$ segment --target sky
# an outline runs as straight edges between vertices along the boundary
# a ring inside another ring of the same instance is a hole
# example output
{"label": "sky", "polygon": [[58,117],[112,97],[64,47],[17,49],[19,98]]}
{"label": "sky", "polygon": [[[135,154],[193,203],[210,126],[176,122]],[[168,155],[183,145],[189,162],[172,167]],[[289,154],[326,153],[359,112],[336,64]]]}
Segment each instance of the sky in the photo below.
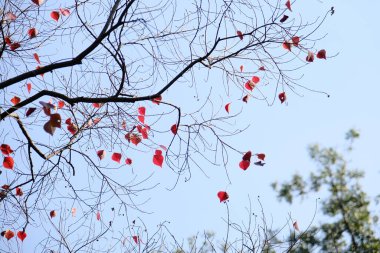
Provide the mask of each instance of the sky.
{"label": "sky", "polygon": [[[378,97],[380,93],[378,77],[380,53],[377,45],[380,40],[377,15],[380,8],[380,2],[372,0],[356,1],[351,0],[341,1],[320,1],[309,1],[310,7],[300,0],[293,4],[292,8],[307,16],[315,16],[323,10],[327,12],[333,4],[336,11],[334,15],[326,21],[321,30],[328,35],[317,45],[326,49],[328,55],[337,55],[324,61],[316,61],[302,70],[304,75],[299,84],[331,94],[329,98],[323,94],[300,90],[303,96],[288,93],[288,103],[282,105],[278,102],[271,106],[251,100],[240,117],[239,124],[251,126],[243,133],[232,140],[243,149],[266,153],[266,165],[262,167],[252,166],[245,172],[237,167],[241,157],[236,155],[231,156],[228,168],[231,184],[227,180],[224,168],[204,165],[207,177],[199,170],[193,169],[191,181],[185,182],[182,177],[174,190],[167,190],[175,184],[175,175],[165,167],[153,174],[152,183],[160,183],[156,188],[145,193],[141,197],[151,199],[143,206],[149,214],[133,212],[130,220],[141,218],[152,231],[161,221],[169,221],[168,229],[179,238],[186,238],[206,230],[215,232],[218,238],[224,238],[226,229],[225,218],[227,212],[225,204],[220,203],[216,195],[218,191],[225,190],[230,194],[229,209],[231,219],[238,223],[247,221],[247,209],[252,202],[252,211],[257,214],[261,211],[257,199],[259,195],[266,216],[276,228],[281,227],[291,214],[292,218],[297,220],[301,230],[311,222],[315,207],[315,199],[324,196],[314,195],[290,205],[279,202],[269,184],[275,181],[282,182],[288,180],[296,172],[306,175],[317,168],[308,158],[307,149],[308,144],[318,143],[322,146],[340,147],[344,146],[344,136],[349,129],[354,128],[360,131],[361,137],[355,144],[355,149],[350,157],[352,166],[365,170],[366,176],[362,183],[365,190],[372,197],[379,193],[376,184],[380,176],[379,162],[380,120],[379,112],[380,104]],[[379,207],[372,206],[375,213],[379,215]],[[321,216],[317,212],[316,223]],[[231,107],[232,112],[238,109]]]}
{"label": "sky", "polygon": [[[380,120],[379,112],[380,104],[378,97],[380,93],[378,77],[380,52],[377,45],[380,40],[378,29],[377,11],[380,7],[380,1],[327,1],[312,3],[327,11],[333,5],[336,12],[323,26],[322,31],[329,34],[319,44],[327,50],[327,55],[338,55],[325,61],[317,61],[303,70],[304,76],[300,83],[310,88],[330,93],[329,98],[321,94],[303,91],[304,96],[289,95],[287,105],[283,106],[278,103],[271,107],[250,101],[251,108],[241,120],[251,124],[250,129],[235,139],[243,146],[248,146],[266,153],[266,165],[262,167],[252,167],[244,172],[232,164],[229,168],[232,184],[228,185],[224,173],[213,167],[207,178],[196,170],[190,182],[182,182],[172,191],[165,191],[164,186],[169,187],[172,182],[164,183],[152,193],[150,204],[155,212],[145,220],[153,223],[161,218],[171,221],[170,227],[175,234],[184,238],[206,230],[214,231],[219,236],[224,236],[226,226],[222,218],[226,216],[226,207],[219,203],[216,194],[219,190],[227,190],[230,196],[229,206],[232,220],[239,222],[246,220],[247,215],[246,210],[251,200],[254,212],[261,211],[256,199],[259,195],[266,215],[273,221],[273,228],[277,228],[284,224],[290,213],[293,219],[297,220],[301,230],[310,224],[314,211],[316,198],[322,197],[317,194],[301,201],[296,200],[292,206],[279,202],[270,186],[273,181],[284,182],[297,172],[304,176],[317,169],[308,157],[307,149],[308,145],[317,143],[321,146],[343,148],[345,133],[352,128],[359,130],[361,137],[355,143],[354,149],[349,158],[353,168],[364,169],[366,176],[362,183],[364,189],[372,197],[378,194],[377,182],[380,176],[379,162]],[[293,10],[306,4],[299,1],[293,5]],[[370,206],[376,214],[380,214],[378,206]],[[313,14],[309,7],[304,15]],[[321,215],[317,212],[316,225]],[[208,198],[211,193],[215,198]]]}

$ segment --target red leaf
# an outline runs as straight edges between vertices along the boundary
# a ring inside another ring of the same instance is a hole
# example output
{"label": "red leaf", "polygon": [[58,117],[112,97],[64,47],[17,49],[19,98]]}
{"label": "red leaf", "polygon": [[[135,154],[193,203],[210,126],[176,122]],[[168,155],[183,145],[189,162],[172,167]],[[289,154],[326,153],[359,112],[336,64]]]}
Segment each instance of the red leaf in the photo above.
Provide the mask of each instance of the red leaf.
{"label": "red leaf", "polygon": [[310,51],[308,51],[308,56],[307,54],[306,61],[309,62],[313,62],[314,60],[314,54]]}
{"label": "red leaf", "polygon": [[2,144],[0,148],[2,153],[3,154],[7,156],[11,154],[12,152],[13,154],[13,151],[9,145],[7,144]]}
{"label": "red leaf", "polygon": [[264,161],[265,160],[265,156],[267,156],[263,153],[258,153],[260,154],[256,154],[257,158],[260,160]]}
{"label": "red leaf", "polygon": [[53,210],[51,211],[50,212],[50,217],[52,218],[56,217],[56,212],[57,211]]}
{"label": "red leaf", "polygon": [[228,200],[229,198],[229,196],[227,192],[223,191],[219,191],[217,194],[218,199],[219,197],[220,202],[223,202]]}
{"label": "red leaf", "polygon": [[239,167],[244,170],[247,170],[250,165],[250,161],[248,160],[243,160],[239,163]]}
{"label": "red leaf", "polygon": [[126,126],[126,122],[127,121],[123,120],[121,125],[123,130],[126,130],[127,124]]}
{"label": "red leaf", "polygon": [[284,15],[280,20],[281,23],[285,22],[289,17],[286,15]]}
{"label": "red leaf", "polygon": [[8,37],[8,36],[4,38],[5,43],[9,46],[12,44],[10,37]]}
{"label": "red leaf", "polygon": [[263,66],[262,66],[258,69],[261,71],[265,71],[265,67]]}
{"label": "red leaf", "polygon": [[152,98],[152,102],[158,105],[159,105],[162,99],[162,96],[161,95],[157,97],[153,99]]}
{"label": "red leaf", "polygon": [[253,152],[249,151],[247,152],[243,155],[242,160],[245,160],[250,161],[252,154],[252,153]]}
{"label": "red leaf", "polygon": [[122,155],[119,153],[113,153],[111,159],[116,162],[119,163],[120,163]]}
{"label": "red leaf", "polygon": [[281,92],[283,93],[280,93],[278,97],[280,98],[278,99],[282,102],[280,103],[284,103],[286,100],[286,96],[285,92]]}
{"label": "red leaf", "polygon": [[70,14],[70,10],[68,9],[60,8],[60,11],[63,16],[69,16]]}
{"label": "red leaf", "polygon": [[242,72],[244,68],[244,66],[242,64],[240,67],[240,71]]}
{"label": "red leaf", "polygon": [[50,116],[50,120],[49,120],[52,127],[56,127],[61,128],[61,118],[60,114],[56,113],[55,114],[51,114]]}
{"label": "red leaf", "polygon": [[98,211],[96,215],[96,218],[99,222],[101,217],[100,215],[100,212]]}
{"label": "red leaf", "polygon": [[159,145],[160,148],[166,151],[167,151],[167,150],[166,146],[162,145]]}
{"label": "red leaf", "polygon": [[28,110],[26,112],[26,117],[30,116],[36,109],[37,108],[28,108]]}
{"label": "red leaf", "polygon": [[38,32],[36,28],[30,28],[28,31],[29,38],[32,39],[30,38],[35,38],[37,36]]}
{"label": "red leaf", "polygon": [[139,236],[132,236],[132,238],[137,245],[139,242]]}
{"label": "red leaf", "polygon": [[50,13],[50,17],[56,21],[57,22],[58,22],[60,15],[58,11],[53,11]]}
{"label": "red leaf", "polygon": [[71,124],[67,126],[68,131],[73,135],[77,133],[78,129],[76,125],[75,124]]}
{"label": "red leaf", "polygon": [[97,150],[97,155],[101,161],[105,156],[106,154],[106,151],[104,150],[99,150],[98,152]]}
{"label": "red leaf", "polygon": [[30,93],[32,88],[32,84],[30,83],[28,83],[26,84],[28,93]]}
{"label": "red leaf", "polygon": [[232,103],[229,103],[225,105],[225,109],[227,112],[228,114],[230,109],[230,104]]}
{"label": "red leaf", "polygon": [[300,40],[301,39],[297,36],[293,36],[295,37],[292,37],[292,41],[294,46],[298,47]]}
{"label": "red leaf", "polygon": [[142,138],[144,139],[148,139],[148,130],[145,126],[145,128],[141,129]]}
{"label": "red leaf", "polygon": [[102,104],[103,103],[94,103],[92,104],[94,108],[101,108]]}
{"label": "red leaf", "polygon": [[143,125],[145,121],[145,119],[144,115],[138,115],[138,119]]}
{"label": "red leaf", "polygon": [[252,82],[256,84],[260,82],[260,78],[257,76],[253,76],[252,78]]}
{"label": "red leaf", "polygon": [[65,106],[65,105],[64,101],[60,100],[59,102],[58,100],[58,108],[61,109]]}
{"label": "red leaf", "polygon": [[21,100],[19,97],[15,96],[10,100],[13,104],[13,105],[17,105]]}
{"label": "red leaf", "polygon": [[291,5],[290,0],[287,0],[286,4],[285,4],[287,8],[291,11],[293,11],[291,9]]}
{"label": "red leaf", "polygon": [[69,118],[65,120],[65,124],[70,125],[72,124],[71,118]]}
{"label": "red leaf", "polygon": [[298,231],[300,231],[297,221],[296,220],[293,224],[294,229]]}
{"label": "red leaf", "polygon": [[[36,69],[37,70],[41,69],[41,66],[37,66]],[[44,73],[40,74],[41,77],[45,76],[44,75]]]}
{"label": "red leaf", "polygon": [[39,6],[43,4],[45,0],[32,0],[32,2]]}
{"label": "red leaf", "polygon": [[22,242],[27,236],[26,232],[22,231],[18,231],[17,236]]}
{"label": "red leaf", "polygon": [[19,187],[17,187],[16,190],[16,194],[14,195],[19,196],[21,196],[19,197],[23,196],[23,192],[21,188]]}
{"label": "red leaf", "polygon": [[249,98],[248,94],[247,96],[246,94],[242,99],[243,102],[247,103]]}
{"label": "red leaf", "polygon": [[290,43],[286,41],[285,42],[284,41],[282,45],[284,49],[291,51],[291,43]]}
{"label": "red leaf", "polygon": [[177,126],[177,124],[175,124],[171,126],[171,131],[175,136],[177,133],[177,129],[178,131]]}
{"label": "red leaf", "polygon": [[127,165],[131,165],[132,163],[132,159],[128,158],[125,160],[125,162]]}
{"label": "red leaf", "polygon": [[237,33],[237,34],[241,41],[242,39],[243,41],[243,33],[242,32],[238,30]]}
{"label": "red leaf", "polygon": [[245,84],[245,88],[250,91],[252,91],[255,86],[255,84],[252,80],[248,80]]}
{"label": "red leaf", "polygon": [[4,236],[7,240],[9,240],[14,237],[14,232],[12,232],[12,231],[8,229],[8,230],[5,231]]}
{"label": "red leaf", "polygon": [[141,115],[145,116],[146,110],[146,108],[144,107],[139,107],[138,110],[139,115]]}
{"label": "red leaf", "polygon": [[163,162],[164,158],[162,155],[162,151],[161,150],[157,150],[156,149],[155,154],[153,157],[153,163],[158,166],[161,167],[162,167]]}
{"label": "red leaf", "polygon": [[132,134],[130,137],[129,141],[130,139],[130,143],[131,142],[135,145],[137,146],[141,141],[141,137],[140,136],[136,134]]}
{"label": "red leaf", "polygon": [[323,50],[318,51],[317,55],[316,55],[318,59],[326,59],[326,50],[322,49]]}
{"label": "red leaf", "polygon": [[7,14],[6,12],[5,19],[5,20],[9,21],[13,21],[16,20],[17,16],[13,13],[12,12],[8,12]]}
{"label": "red leaf", "polygon": [[10,186],[6,184],[4,184],[1,188],[5,190],[9,190]]}
{"label": "red leaf", "polygon": [[11,51],[15,51],[17,49],[21,46],[20,43],[16,42],[14,44],[13,42],[10,46]]}
{"label": "red leaf", "polygon": [[7,169],[11,169],[12,170],[14,166],[14,161],[12,157],[8,156],[9,157],[4,157],[3,163],[3,167]]}
{"label": "red leaf", "polygon": [[72,217],[76,217],[77,209],[74,207],[71,209]]}

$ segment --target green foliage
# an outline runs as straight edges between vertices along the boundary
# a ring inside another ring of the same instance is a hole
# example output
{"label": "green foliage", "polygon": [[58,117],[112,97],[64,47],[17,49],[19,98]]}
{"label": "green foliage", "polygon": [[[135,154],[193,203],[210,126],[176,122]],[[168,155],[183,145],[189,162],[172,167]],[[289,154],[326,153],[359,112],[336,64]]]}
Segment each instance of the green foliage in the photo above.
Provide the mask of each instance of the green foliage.
{"label": "green foliage", "polygon": [[[290,251],[295,253],[308,252],[380,252],[380,240],[376,235],[374,231],[374,226],[378,219],[369,210],[369,198],[360,185],[360,180],[364,175],[363,171],[348,168],[348,165],[345,159],[336,149],[330,148],[321,148],[317,145],[313,145],[309,147],[309,153],[311,158],[316,164],[318,168],[316,172],[310,174],[308,180],[299,175],[294,175],[290,181],[281,184],[273,183],[272,186],[277,193],[279,199],[291,203],[297,197],[306,197],[309,193],[316,192],[322,192],[326,197],[321,200],[321,210],[326,219],[323,220],[319,226],[314,226],[299,235],[299,243]],[[346,138],[350,143],[350,151],[353,140],[359,137],[359,133],[355,130],[351,130],[346,134]]]}

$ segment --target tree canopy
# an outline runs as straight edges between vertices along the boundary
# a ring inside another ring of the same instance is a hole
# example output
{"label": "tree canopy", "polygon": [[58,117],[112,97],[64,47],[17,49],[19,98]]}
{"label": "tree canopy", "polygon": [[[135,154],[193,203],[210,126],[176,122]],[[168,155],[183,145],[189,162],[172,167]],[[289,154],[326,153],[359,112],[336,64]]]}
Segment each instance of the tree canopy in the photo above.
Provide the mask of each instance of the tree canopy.
{"label": "tree canopy", "polygon": [[[307,20],[296,11],[291,1],[209,1],[77,0],[63,1],[41,0],[4,0],[0,7],[0,99],[1,149],[3,159],[0,178],[0,228],[4,230],[1,250],[16,251],[20,243],[27,243],[30,230],[38,231],[36,251],[81,252],[117,251],[122,246],[128,251],[149,252],[161,249],[160,233],[148,234],[143,221],[129,220],[128,215],[131,209],[144,212],[143,202],[137,196],[156,187],[150,181],[151,173],[137,169],[148,164],[157,169],[171,170],[175,176],[173,189],[181,179],[190,180],[192,169],[206,170],[199,161],[208,162],[210,166],[225,167],[226,181],[230,181],[227,166],[232,166],[246,170],[253,166],[265,166],[265,153],[259,150],[243,150],[229,142],[233,136],[243,133],[247,125],[238,124],[240,112],[253,101],[286,105],[290,95],[305,91],[324,93],[301,84],[302,73],[300,69],[315,61],[324,61],[329,56],[320,41],[324,34],[319,34],[319,28],[335,10],[329,8],[314,19]],[[228,201],[228,192],[222,190],[209,197],[224,202]],[[241,161],[228,161],[232,153],[242,156]],[[157,231],[166,230],[162,223]],[[127,173],[122,167],[132,168]]]}

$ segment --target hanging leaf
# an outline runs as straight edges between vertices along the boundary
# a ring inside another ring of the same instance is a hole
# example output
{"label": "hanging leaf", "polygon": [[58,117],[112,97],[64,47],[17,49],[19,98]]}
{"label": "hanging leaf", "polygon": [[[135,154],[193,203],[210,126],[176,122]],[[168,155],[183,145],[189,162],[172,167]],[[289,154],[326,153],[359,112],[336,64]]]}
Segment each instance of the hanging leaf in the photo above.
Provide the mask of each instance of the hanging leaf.
{"label": "hanging leaf", "polygon": [[243,33],[242,32],[238,30],[237,33],[237,34],[241,41],[242,39],[243,41]]}
{"label": "hanging leaf", "polygon": [[48,133],[53,136],[53,135],[55,131],[57,129],[50,124],[50,120],[48,121],[44,124],[44,125],[43,129]]}
{"label": "hanging leaf", "polygon": [[12,153],[13,153],[13,151],[9,145],[7,144],[2,144],[0,147],[2,154],[8,156]]}
{"label": "hanging leaf", "polygon": [[96,215],[96,219],[99,221],[100,221],[101,217],[99,210]]}
{"label": "hanging leaf", "polygon": [[6,12],[5,19],[7,21],[14,21],[18,18],[17,17],[14,13],[10,12],[8,12],[7,14]]}
{"label": "hanging leaf", "polygon": [[159,105],[162,99],[162,96],[161,95],[157,97],[153,99],[152,98],[152,102],[158,105]]}
{"label": "hanging leaf", "polygon": [[240,71],[243,72],[244,66],[242,64],[240,67]]}
{"label": "hanging leaf", "polygon": [[153,163],[158,166],[162,168],[162,166],[164,158],[162,155],[162,151],[161,150],[157,150],[156,149],[155,154],[153,157]]}
{"label": "hanging leaf", "polygon": [[143,139],[148,139],[148,129],[149,128],[145,127],[141,129],[141,134]]}
{"label": "hanging leaf", "polygon": [[229,103],[225,105],[225,109],[228,114],[230,110],[230,104],[232,103]]}
{"label": "hanging leaf", "polygon": [[326,59],[326,50],[323,49],[318,51],[316,56],[317,56],[318,59]]}
{"label": "hanging leaf", "polygon": [[292,41],[294,46],[298,47],[300,40],[301,39],[297,36],[293,36],[295,37],[292,37]]}
{"label": "hanging leaf", "polygon": [[15,189],[16,193],[15,195],[17,196],[21,196],[19,197],[23,196],[23,192],[21,188],[19,187],[18,187]]}
{"label": "hanging leaf", "polygon": [[246,160],[243,160],[239,163],[239,167],[244,170],[247,170],[250,165],[250,161]]}
{"label": "hanging leaf", "polygon": [[284,49],[291,51],[291,43],[290,43],[287,41],[285,41],[285,43],[284,41],[282,45]]}
{"label": "hanging leaf", "polygon": [[255,84],[252,80],[248,80],[245,84],[245,88],[250,91],[252,91],[255,86]]}
{"label": "hanging leaf", "polygon": [[131,142],[135,145],[137,146],[141,141],[141,137],[140,136],[136,134],[132,134],[130,138],[130,142]]}
{"label": "hanging leaf", "polygon": [[50,13],[50,17],[57,22],[58,22],[60,15],[58,11],[53,11]]}
{"label": "hanging leaf", "polygon": [[15,51],[17,49],[21,46],[20,43],[16,42],[11,44],[10,45],[10,49],[11,51]]}
{"label": "hanging leaf", "polygon": [[28,93],[30,93],[32,88],[32,84],[30,83],[28,83],[26,84]]}
{"label": "hanging leaf", "polygon": [[243,102],[247,103],[249,98],[248,94],[247,96],[246,94],[242,99]]}
{"label": "hanging leaf", "polygon": [[223,191],[219,191],[217,194],[218,199],[219,197],[220,202],[224,202],[228,200],[229,198],[229,196],[227,192]]}
{"label": "hanging leaf", "polygon": [[139,236],[135,236],[137,235],[133,236],[132,237],[133,241],[137,244],[139,243]]}
{"label": "hanging leaf", "polygon": [[4,236],[7,240],[9,240],[14,237],[14,232],[8,229],[8,230],[5,231]]}
{"label": "hanging leaf", "polygon": [[116,162],[119,163],[120,163],[122,157],[121,153],[113,153],[111,159]]}
{"label": "hanging leaf", "polygon": [[145,116],[146,110],[146,108],[144,107],[139,107],[138,110],[139,115],[141,115]]}
{"label": "hanging leaf", "polygon": [[97,155],[101,161],[105,156],[106,154],[106,151],[104,150],[99,150],[98,152],[97,150]]}
{"label": "hanging leaf", "polygon": [[280,20],[281,23],[285,22],[289,17],[290,16],[284,15],[283,16]]}
{"label": "hanging leaf", "polygon": [[177,124],[175,124],[171,126],[171,131],[175,136],[177,133],[177,129],[178,131],[177,126]]}
{"label": "hanging leaf", "polygon": [[60,7],[60,11],[63,16],[69,16],[70,14],[70,10],[69,9],[61,8]]}
{"label": "hanging leaf", "polygon": [[55,114],[51,114],[50,116],[50,120],[49,120],[52,127],[56,127],[61,128],[61,118],[60,114],[56,113]]}
{"label": "hanging leaf", "polygon": [[252,82],[256,84],[260,82],[260,78],[257,76],[253,76],[251,80],[252,80]]}
{"label": "hanging leaf", "polygon": [[93,107],[96,108],[101,108],[102,104],[103,103],[92,103]]}
{"label": "hanging leaf", "polygon": [[23,243],[24,240],[27,236],[26,232],[22,231],[18,231],[17,236]]}
{"label": "hanging leaf", "polygon": [[265,71],[265,67],[263,66],[262,66],[258,69],[261,71]]}
{"label": "hanging leaf", "polygon": [[257,158],[260,160],[264,161],[265,160],[265,156],[267,156],[263,153],[258,153],[260,154],[256,154]]}
{"label": "hanging leaf", "polygon": [[287,0],[286,4],[285,4],[287,8],[291,11],[292,11],[291,6],[290,0]]}
{"label": "hanging leaf", "polygon": [[284,103],[286,100],[286,96],[285,92],[281,92],[283,93],[280,93],[278,97],[280,98],[278,99],[282,102],[280,103]]}
{"label": "hanging leaf", "polygon": [[19,97],[15,96],[9,101],[11,101],[13,105],[17,105],[21,100]]}
{"label": "hanging leaf", "polygon": [[138,115],[138,119],[143,125],[145,122],[145,116],[143,115]]}
{"label": "hanging leaf", "polygon": [[28,108],[26,112],[26,117],[30,116],[36,109],[37,108]]}
{"label": "hanging leaf", "polygon": [[12,157],[8,156],[6,157],[4,157],[3,163],[3,167],[7,169],[13,170],[14,165],[14,161]]}
{"label": "hanging leaf", "polygon": [[71,124],[67,126],[67,130],[73,135],[77,133],[78,129],[78,128],[75,124]]}
{"label": "hanging leaf", "polygon": [[36,28],[30,28],[28,31],[28,35],[30,39],[35,38],[37,36],[38,32]]}
{"label": "hanging leaf", "polygon": [[249,151],[247,152],[243,155],[242,160],[245,160],[250,161],[252,154],[252,153],[253,152]]}
{"label": "hanging leaf", "polygon": [[56,212],[57,211],[54,210],[50,211],[50,217],[51,219],[55,217],[56,217]]}
{"label": "hanging leaf", "polygon": [[310,51],[308,51],[308,56],[307,54],[306,61],[309,62],[313,62],[314,60],[314,54]]}
{"label": "hanging leaf", "polygon": [[6,184],[4,184],[1,188],[5,190],[9,190],[10,186]]}
{"label": "hanging leaf", "polygon": [[39,6],[43,4],[45,0],[32,0],[32,2]]}
{"label": "hanging leaf", "polygon": [[64,101],[60,100],[59,102],[58,100],[58,108],[61,109],[65,106],[65,105]]}
{"label": "hanging leaf", "polygon": [[132,163],[132,159],[128,158],[125,160],[125,162],[127,165],[131,165]]}

